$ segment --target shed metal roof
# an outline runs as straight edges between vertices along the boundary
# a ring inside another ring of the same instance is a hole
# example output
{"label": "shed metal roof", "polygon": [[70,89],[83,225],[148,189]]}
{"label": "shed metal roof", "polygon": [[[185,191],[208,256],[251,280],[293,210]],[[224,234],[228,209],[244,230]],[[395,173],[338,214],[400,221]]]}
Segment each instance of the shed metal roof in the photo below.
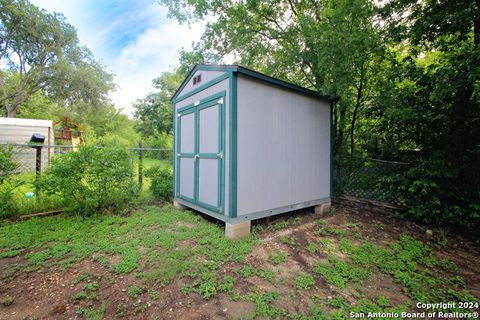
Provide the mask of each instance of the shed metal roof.
{"label": "shed metal roof", "polygon": [[10,118],[0,117],[0,125],[7,125],[24,126],[45,127],[53,127],[53,122],[50,120],[27,119],[25,118]]}
{"label": "shed metal roof", "polygon": [[200,70],[211,71],[225,71],[234,72],[250,77],[281,87],[304,94],[328,101],[331,101],[332,99],[326,96],[322,95],[315,91],[290,83],[267,75],[244,67],[239,65],[215,65],[197,64],[189,73],[187,77],[182,84],[176,91],[171,100],[175,100],[183,89],[193,76],[195,72]]}

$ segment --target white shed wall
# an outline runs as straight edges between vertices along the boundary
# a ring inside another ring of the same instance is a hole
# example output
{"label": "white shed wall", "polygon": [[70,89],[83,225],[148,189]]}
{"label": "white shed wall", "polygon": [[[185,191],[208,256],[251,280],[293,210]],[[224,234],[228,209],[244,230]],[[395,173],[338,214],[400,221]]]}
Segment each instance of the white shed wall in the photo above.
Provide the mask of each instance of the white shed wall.
{"label": "white shed wall", "polygon": [[330,197],[330,107],[327,102],[268,84],[239,74],[238,81],[238,106],[237,175],[238,179],[237,214],[239,216]]}
{"label": "white shed wall", "polygon": [[[224,131],[225,129],[224,164],[223,166],[224,170],[224,191],[224,215],[228,216],[229,200],[228,193],[229,195],[229,187],[228,183],[229,179],[229,168],[228,164],[230,160],[229,147],[229,107],[230,99],[229,80],[228,78],[189,97],[175,104],[175,111],[183,107],[223,91],[226,91],[224,107],[225,122]],[[211,73],[215,75],[211,79],[221,76],[224,72],[206,71],[200,71],[203,73],[202,77]],[[188,87],[186,86],[179,96],[180,96],[189,92],[184,90]],[[176,191],[176,180],[174,187]],[[174,161],[174,166],[176,166],[176,161]],[[202,80],[201,84],[206,83]],[[176,139],[179,135],[175,135]]]}
{"label": "white shed wall", "polygon": [[[48,140],[50,132],[50,142],[53,142],[53,123],[49,120],[43,120],[7,118],[0,118],[0,144],[10,143],[11,144],[27,144],[34,133],[38,133],[45,136],[45,144],[50,144]],[[28,147],[13,147],[13,158],[20,163],[20,171],[34,171],[36,164],[36,153],[35,149]],[[49,148],[43,148],[42,153],[42,158],[43,170],[47,167],[49,159]]]}

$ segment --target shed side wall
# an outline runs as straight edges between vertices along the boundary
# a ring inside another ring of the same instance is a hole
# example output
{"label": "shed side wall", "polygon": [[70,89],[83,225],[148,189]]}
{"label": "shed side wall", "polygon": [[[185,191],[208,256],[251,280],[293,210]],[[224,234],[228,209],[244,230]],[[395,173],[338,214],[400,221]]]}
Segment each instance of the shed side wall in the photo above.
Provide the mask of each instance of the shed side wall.
{"label": "shed side wall", "polygon": [[238,180],[237,211],[239,216],[310,201],[326,198],[330,197],[330,107],[327,102],[273,86],[239,74],[238,87]]}
{"label": "shed side wall", "polygon": [[[226,79],[189,97],[175,104],[175,110],[176,110],[200,100],[206,98],[222,91],[226,91],[226,95],[224,107],[225,122],[224,123],[225,144],[224,149],[224,186],[225,190],[224,197],[224,214],[228,217],[229,200],[228,196],[229,188],[228,184],[229,172],[228,164],[230,159],[229,151],[229,126],[228,128],[229,120],[229,103],[230,99],[229,92],[229,79]],[[175,156],[174,167],[176,164],[176,151]],[[176,182],[175,180],[174,190],[176,190]],[[177,139],[177,135],[175,133],[175,139]]]}
{"label": "shed side wall", "polygon": [[[11,144],[28,144],[32,135],[36,133],[42,134],[45,138],[45,144],[49,144],[48,139],[50,129],[51,143],[53,143],[53,131],[50,127],[34,126],[0,124],[0,144],[10,143]],[[14,147],[12,153],[13,158],[20,164],[20,171],[35,171],[36,163],[36,153],[35,149],[28,147]],[[47,168],[49,159],[48,154],[49,148],[42,148],[42,159],[43,169]]]}

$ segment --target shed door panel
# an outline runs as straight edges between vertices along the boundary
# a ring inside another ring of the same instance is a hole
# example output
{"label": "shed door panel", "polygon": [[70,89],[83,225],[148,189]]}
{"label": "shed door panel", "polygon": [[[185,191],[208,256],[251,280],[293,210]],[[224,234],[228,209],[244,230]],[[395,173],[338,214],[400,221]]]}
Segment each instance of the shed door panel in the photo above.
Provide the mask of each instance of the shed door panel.
{"label": "shed door panel", "polygon": [[220,179],[221,175],[223,156],[222,143],[222,113],[223,99],[217,99],[198,106],[198,131],[199,137],[198,156],[199,160],[198,171],[198,200],[199,204],[212,210],[218,211],[221,205],[221,196],[220,192],[221,188],[222,180]]}
{"label": "shed door panel", "polygon": [[193,200],[194,198],[194,158],[180,158],[180,172],[179,191],[182,196],[189,198]]}
{"label": "shed door panel", "polygon": [[217,94],[194,106],[187,107],[177,114],[177,135],[176,140],[177,146],[177,187],[176,192],[177,196],[210,210],[221,213],[223,212],[223,153],[224,139],[223,135],[224,129],[224,94]]}
{"label": "shed door panel", "polygon": [[195,197],[195,120],[195,110],[190,109],[179,113],[177,125],[179,134],[177,138],[178,147],[177,152],[178,161],[177,164],[178,168],[177,179],[177,195],[189,201],[194,201]]}
{"label": "shed door panel", "polygon": [[199,192],[198,199],[201,203],[209,205],[214,207],[218,207],[219,203],[218,204],[219,186],[218,180],[219,176],[218,173],[219,169],[218,160],[216,159],[199,159]]}
{"label": "shed door panel", "polygon": [[199,152],[202,153],[215,153],[215,154],[219,152],[219,123],[220,110],[219,105],[215,105],[200,110],[200,114],[199,115],[200,119],[199,138]]}
{"label": "shed door panel", "polygon": [[195,113],[191,112],[180,117],[180,153],[195,153],[195,137],[194,133],[195,129]]}

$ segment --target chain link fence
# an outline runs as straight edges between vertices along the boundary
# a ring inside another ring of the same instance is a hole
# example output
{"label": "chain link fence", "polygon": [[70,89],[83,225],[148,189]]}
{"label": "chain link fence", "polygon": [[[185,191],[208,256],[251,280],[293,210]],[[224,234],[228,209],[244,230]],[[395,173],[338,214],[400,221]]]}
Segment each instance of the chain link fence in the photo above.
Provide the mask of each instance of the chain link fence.
{"label": "chain link fence", "polygon": [[[78,147],[74,146],[58,145],[40,145],[18,144],[0,144],[0,148],[6,149],[11,148],[12,158],[18,165],[15,173],[19,175],[26,175],[40,173],[47,169],[52,162],[55,161],[55,157],[61,154],[78,151]],[[132,166],[133,173],[141,184],[144,180],[145,171],[154,166],[168,167],[172,168],[173,158],[172,150],[166,149],[152,148],[145,146],[129,149],[130,159]]]}
{"label": "chain link fence", "polygon": [[351,197],[377,201],[397,206],[402,206],[401,198],[400,181],[404,179],[404,174],[409,168],[409,163],[380,160],[371,158],[353,157],[340,157],[335,159],[333,169],[334,193],[334,197]]}

